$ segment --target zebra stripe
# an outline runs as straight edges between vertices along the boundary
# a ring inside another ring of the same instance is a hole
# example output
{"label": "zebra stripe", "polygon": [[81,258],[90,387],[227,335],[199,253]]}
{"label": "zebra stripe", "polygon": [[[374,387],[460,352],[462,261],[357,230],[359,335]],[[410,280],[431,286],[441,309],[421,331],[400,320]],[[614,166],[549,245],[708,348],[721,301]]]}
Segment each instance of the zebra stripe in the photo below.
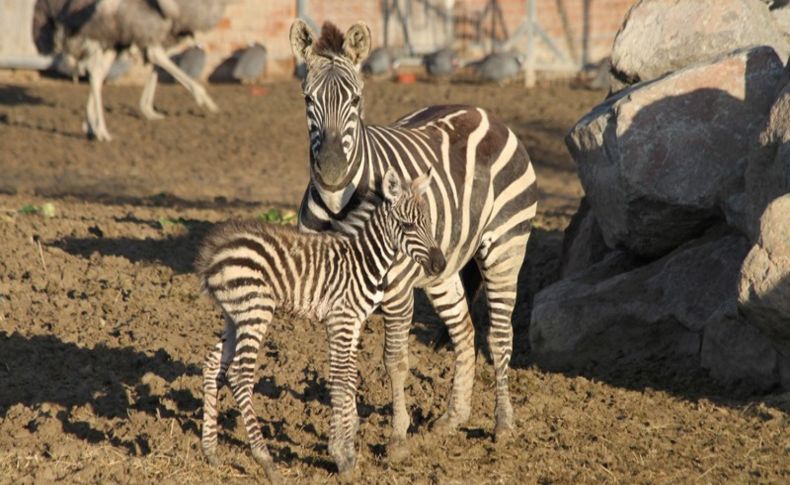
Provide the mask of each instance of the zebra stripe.
{"label": "zebra stripe", "polygon": [[[408,259],[396,262],[388,275],[382,307],[385,318],[385,363],[392,382],[393,404],[393,429],[391,444],[396,447],[404,441],[409,423],[403,388],[408,369],[407,339],[413,311],[413,287],[423,287],[449,329],[455,352],[455,376],[447,412],[435,426],[453,429],[469,418],[474,374],[473,328],[459,271],[474,260],[482,274],[482,282],[488,296],[491,325],[489,340],[496,371],[496,436],[506,436],[513,426],[507,374],[512,349],[512,313],[515,305],[517,280],[537,206],[536,176],[525,148],[509,128],[482,109],[468,106],[430,106],[404,116],[388,126],[369,125],[364,121],[361,96],[363,84],[357,63],[367,54],[370,38],[369,28],[355,24],[344,36],[333,24],[325,24],[318,40],[304,23],[298,20],[291,27],[291,43],[295,56],[306,63],[309,71],[302,85],[307,101],[311,177],[299,211],[299,228],[308,232],[335,231],[354,233],[370,214],[384,173],[391,168],[407,180],[432,167],[435,181],[426,196],[434,236],[448,263],[441,275],[428,275]],[[338,147],[338,133],[343,133],[342,147]]]}
{"label": "zebra stripe", "polygon": [[217,429],[217,395],[221,379],[226,376],[244,421],[253,455],[271,477],[276,477],[271,457],[263,440],[252,405],[252,394],[256,364],[260,343],[275,312],[312,318],[325,323],[329,340],[330,392],[333,409],[329,450],[341,472],[351,469],[357,460],[354,439],[358,425],[356,410],[356,355],[361,325],[382,299],[384,277],[400,253],[433,274],[443,271],[445,262],[430,232],[431,223],[421,199],[428,186],[430,174],[415,179],[410,189],[404,188],[393,170],[385,175],[384,202],[378,205],[356,236],[301,234],[296,229],[251,222],[232,222],[219,226],[207,237],[200,250],[196,266],[201,276],[204,289],[218,304],[227,319],[222,341],[213,347],[204,365],[204,405],[202,445],[205,454],[211,463],[216,463]]}

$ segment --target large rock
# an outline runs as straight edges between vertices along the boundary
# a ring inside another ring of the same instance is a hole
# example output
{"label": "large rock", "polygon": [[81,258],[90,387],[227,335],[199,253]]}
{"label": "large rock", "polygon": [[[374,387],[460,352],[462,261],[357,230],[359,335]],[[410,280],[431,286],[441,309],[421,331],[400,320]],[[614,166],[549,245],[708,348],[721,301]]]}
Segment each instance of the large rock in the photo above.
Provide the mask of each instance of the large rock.
{"label": "large rock", "polygon": [[670,355],[674,354],[697,355],[700,349],[702,329],[725,301],[734,302],[737,297],[737,283],[740,265],[748,250],[748,243],[742,235],[723,233],[719,227],[701,239],[689,243],[661,259],[631,271],[621,272],[631,261],[624,262],[622,253],[611,253],[602,262],[542,290],[535,296],[529,335],[533,354],[540,364],[551,369],[581,368],[592,362],[610,361],[620,358],[638,358],[650,355]]}
{"label": "large rock", "polygon": [[603,259],[610,250],[606,245],[599,225],[590,209],[587,199],[583,197],[579,207],[564,232],[563,244],[560,265],[560,278],[564,278],[570,275],[586,269]]}
{"label": "large rock", "polygon": [[613,85],[620,83],[628,84],[657,78],[663,75],[740,48],[762,45],[772,46],[784,61],[790,51],[790,47],[775,22],[766,4],[758,0],[641,0],[632,7],[615,39],[612,54]]}
{"label": "large rock", "polygon": [[777,94],[788,80],[782,61],[770,47],[759,47],[735,52],[707,63],[692,66],[655,81],[641,84],[620,92],[583,117],[569,133],[566,143],[577,164],[581,181],[608,247],[624,247],[643,257],[656,258],[698,235],[720,217],[722,201],[742,188],[745,159],[752,149],[759,145],[757,139]]}
{"label": "large rock", "polygon": [[778,1],[771,9],[772,18],[773,17],[778,29],[784,36],[786,40],[790,40],[790,6],[786,3],[780,6]]}
{"label": "large rock", "polygon": [[738,302],[740,311],[749,321],[771,339],[782,354],[790,358],[790,193],[773,201],[766,209],[760,220],[760,234],[758,242],[750,251],[743,264],[740,277]]}
{"label": "large rock", "polygon": [[788,84],[779,95],[771,110],[765,129],[760,136],[761,146],[751,152],[747,160],[743,190],[733,195],[724,206],[727,222],[749,236],[752,241],[756,242],[759,236],[759,219],[769,203],[776,198],[790,192],[790,84]]}
{"label": "large rock", "polygon": [[[738,316],[736,311],[727,311],[724,315],[715,319],[705,327],[700,359],[702,367],[709,369],[711,376],[721,383],[737,386],[744,390],[759,391],[767,391],[780,384],[780,358],[770,340],[757,329]],[[735,301],[724,303],[729,306],[735,307]]]}

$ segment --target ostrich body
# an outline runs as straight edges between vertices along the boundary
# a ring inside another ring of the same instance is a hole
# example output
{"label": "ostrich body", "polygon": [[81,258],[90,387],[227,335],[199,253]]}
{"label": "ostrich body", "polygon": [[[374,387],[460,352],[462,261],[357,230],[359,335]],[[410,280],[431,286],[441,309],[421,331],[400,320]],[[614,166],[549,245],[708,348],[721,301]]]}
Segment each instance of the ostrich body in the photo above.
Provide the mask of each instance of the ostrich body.
{"label": "ostrich body", "polygon": [[152,65],[159,66],[190,91],[199,106],[214,112],[218,109],[203,87],[185,73],[167,56],[165,49],[197,31],[206,30],[219,23],[227,0],[38,0],[34,20],[34,37],[41,52],[53,52],[62,56],[71,64],[76,72],[87,71],[90,81],[90,93],[86,109],[88,134],[101,141],[111,140],[104,118],[101,89],[113,62],[119,52],[134,46],[142,52],[149,68],[149,73],[140,100],[141,113],[148,119],[162,119],[162,115],[154,110],[153,102],[158,76]]}

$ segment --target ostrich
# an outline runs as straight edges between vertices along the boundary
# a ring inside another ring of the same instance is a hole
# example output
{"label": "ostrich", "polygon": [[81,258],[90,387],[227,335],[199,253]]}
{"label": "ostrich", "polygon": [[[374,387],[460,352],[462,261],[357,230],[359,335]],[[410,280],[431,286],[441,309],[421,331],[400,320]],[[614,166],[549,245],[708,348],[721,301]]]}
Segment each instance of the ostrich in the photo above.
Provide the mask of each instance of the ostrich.
{"label": "ostrich", "polygon": [[87,115],[86,131],[101,142],[111,140],[104,118],[101,87],[118,52],[135,46],[143,53],[149,72],[139,103],[142,115],[151,120],[164,118],[154,108],[153,103],[158,77],[154,65],[159,66],[190,91],[198,105],[214,112],[218,108],[201,85],[184,73],[166,54],[165,48],[198,31],[208,30],[217,24],[222,17],[227,0],[37,0],[34,22],[34,37],[41,52],[54,52],[62,56],[75,72],[87,72],[90,82],[90,93],[86,109]]}

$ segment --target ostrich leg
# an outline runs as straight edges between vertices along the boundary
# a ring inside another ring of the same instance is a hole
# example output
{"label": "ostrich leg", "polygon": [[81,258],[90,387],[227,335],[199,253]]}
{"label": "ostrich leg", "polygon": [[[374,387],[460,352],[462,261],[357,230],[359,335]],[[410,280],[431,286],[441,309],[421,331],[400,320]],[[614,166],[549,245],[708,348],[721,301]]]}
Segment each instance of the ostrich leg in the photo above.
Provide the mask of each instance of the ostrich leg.
{"label": "ostrich leg", "polygon": [[158,74],[154,66],[150,66],[150,71],[140,98],[139,107],[144,117],[149,120],[156,120],[163,119],[165,116],[155,110],[153,101],[158,80]]}
{"label": "ostrich leg", "polygon": [[87,131],[89,135],[93,135],[98,141],[109,141],[112,139],[107,129],[104,115],[102,97],[102,86],[116,55],[115,50],[104,50],[97,44],[92,43],[88,45],[89,56],[87,63],[87,69],[90,81],[90,92],[86,108],[87,114]]}
{"label": "ostrich leg", "polygon": [[206,92],[204,87],[192,79],[175,64],[170,59],[164,50],[161,46],[152,46],[147,48],[147,56],[150,61],[163,69],[171,75],[191,93],[199,106],[207,108],[210,111],[215,112],[219,110],[216,105]]}

